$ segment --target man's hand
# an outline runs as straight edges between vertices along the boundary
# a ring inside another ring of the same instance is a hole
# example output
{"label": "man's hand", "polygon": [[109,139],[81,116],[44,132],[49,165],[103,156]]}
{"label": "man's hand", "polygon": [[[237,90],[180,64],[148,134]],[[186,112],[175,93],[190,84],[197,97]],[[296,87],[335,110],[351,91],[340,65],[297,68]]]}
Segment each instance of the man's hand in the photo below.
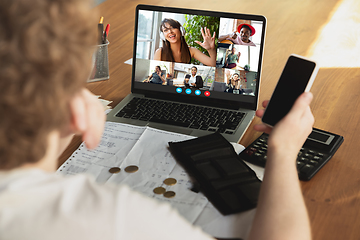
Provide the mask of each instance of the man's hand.
{"label": "man's hand", "polygon": [[82,135],[82,140],[86,143],[87,148],[92,149],[97,147],[100,141],[103,132],[105,120],[105,116],[104,109],[100,102],[88,89],[84,88],[78,94],[74,96],[70,102],[70,105],[72,116],[71,124],[72,132],[79,135]]}
{"label": "man's hand", "polygon": [[236,39],[237,37],[236,31],[234,31],[234,32],[230,34],[230,36],[232,39]]}
{"label": "man's hand", "polygon": [[[308,136],[311,132],[314,119],[309,106],[312,99],[312,93],[303,93],[296,101],[288,114],[279,122],[275,125],[273,129],[263,124],[257,125],[253,129],[270,133],[268,141],[267,161],[256,213],[250,234],[248,240],[268,239],[287,239],[300,240],[311,239],[311,232],[309,219],[299,183],[295,160],[299,150]],[[258,110],[256,114],[259,118],[263,116],[264,110]],[[267,106],[268,101],[264,101],[263,106]]]}
{"label": "man's hand", "polygon": [[[289,113],[272,128],[264,124],[255,125],[254,128],[255,130],[264,132],[271,133],[268,142],[269,150],[273,148],[277,150],[282,149],[292,153],[298,154],[297,153],[311,132],[314,121],[314,118],[312,114],[309,106],[313,98],[312,93],[306,92],[299,96]],[[264,109],[256,111],[256,115],[261,118],[264,113]],[[266,107],[269,101],[263,101],[263,107]]]}

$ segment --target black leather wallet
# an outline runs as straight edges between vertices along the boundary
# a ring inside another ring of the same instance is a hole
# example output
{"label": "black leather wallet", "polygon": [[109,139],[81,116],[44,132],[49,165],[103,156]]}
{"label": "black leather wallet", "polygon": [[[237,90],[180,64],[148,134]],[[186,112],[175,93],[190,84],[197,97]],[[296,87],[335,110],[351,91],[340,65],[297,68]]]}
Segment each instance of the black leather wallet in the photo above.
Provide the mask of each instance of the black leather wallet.
{"label": "black leather wallet", "polygon": [[175,158],[196,181],[200,189],[213,205],[224,215],[235,213],[251,209],[256,207],[261,184],[254,171],[250,168],[242,161],[234,150],[233,146],[219,133],[215,133],[210,135],[204,136],[198,138],[180,142],[169,142],[169,146],[172,153]]}

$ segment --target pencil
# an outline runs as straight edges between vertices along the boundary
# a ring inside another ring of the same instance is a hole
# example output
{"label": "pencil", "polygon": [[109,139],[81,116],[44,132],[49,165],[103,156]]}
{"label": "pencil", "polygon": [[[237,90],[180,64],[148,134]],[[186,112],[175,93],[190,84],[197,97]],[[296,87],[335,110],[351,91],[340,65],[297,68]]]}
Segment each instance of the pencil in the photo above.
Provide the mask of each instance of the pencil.
{"label": "pencil", "polygon": [[103,17],[101,17],[99,21],[98,28],[98,43],[99,45],[103,43],[103,30],[104,32],[103,25]]}

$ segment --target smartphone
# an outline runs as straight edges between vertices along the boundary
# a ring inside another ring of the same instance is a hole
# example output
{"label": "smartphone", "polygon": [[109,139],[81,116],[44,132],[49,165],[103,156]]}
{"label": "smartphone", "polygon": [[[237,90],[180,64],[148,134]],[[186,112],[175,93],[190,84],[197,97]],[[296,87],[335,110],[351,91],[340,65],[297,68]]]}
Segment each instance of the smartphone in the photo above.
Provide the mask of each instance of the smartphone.
{"label": "smartphone", "polygon": [[278,122],[289,112],[297,98],[305,91],[309,91],[317,74],[318,70],[317,64],[313,61],[304,57],[295,54],[291,54],[288,59],[278,82],[263,115],[262,122],[272,127]]}

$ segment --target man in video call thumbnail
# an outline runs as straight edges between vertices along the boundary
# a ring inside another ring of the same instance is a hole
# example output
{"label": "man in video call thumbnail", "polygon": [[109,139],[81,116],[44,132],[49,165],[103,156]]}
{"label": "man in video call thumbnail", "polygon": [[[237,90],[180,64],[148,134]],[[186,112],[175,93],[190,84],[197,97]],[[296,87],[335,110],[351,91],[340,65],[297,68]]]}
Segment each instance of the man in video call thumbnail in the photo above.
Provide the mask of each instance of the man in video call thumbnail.
{"label": "man in video call thumbnail", "polygon": [[188,87],[198,88],[202,88],[203,86],[203,80],[201,76],[200,75],[196,75],[197,73],[197,67],[193,66],[191,69],[191,74],[187,74],[185,77],[184,83],[185,87],[190,88]]}

